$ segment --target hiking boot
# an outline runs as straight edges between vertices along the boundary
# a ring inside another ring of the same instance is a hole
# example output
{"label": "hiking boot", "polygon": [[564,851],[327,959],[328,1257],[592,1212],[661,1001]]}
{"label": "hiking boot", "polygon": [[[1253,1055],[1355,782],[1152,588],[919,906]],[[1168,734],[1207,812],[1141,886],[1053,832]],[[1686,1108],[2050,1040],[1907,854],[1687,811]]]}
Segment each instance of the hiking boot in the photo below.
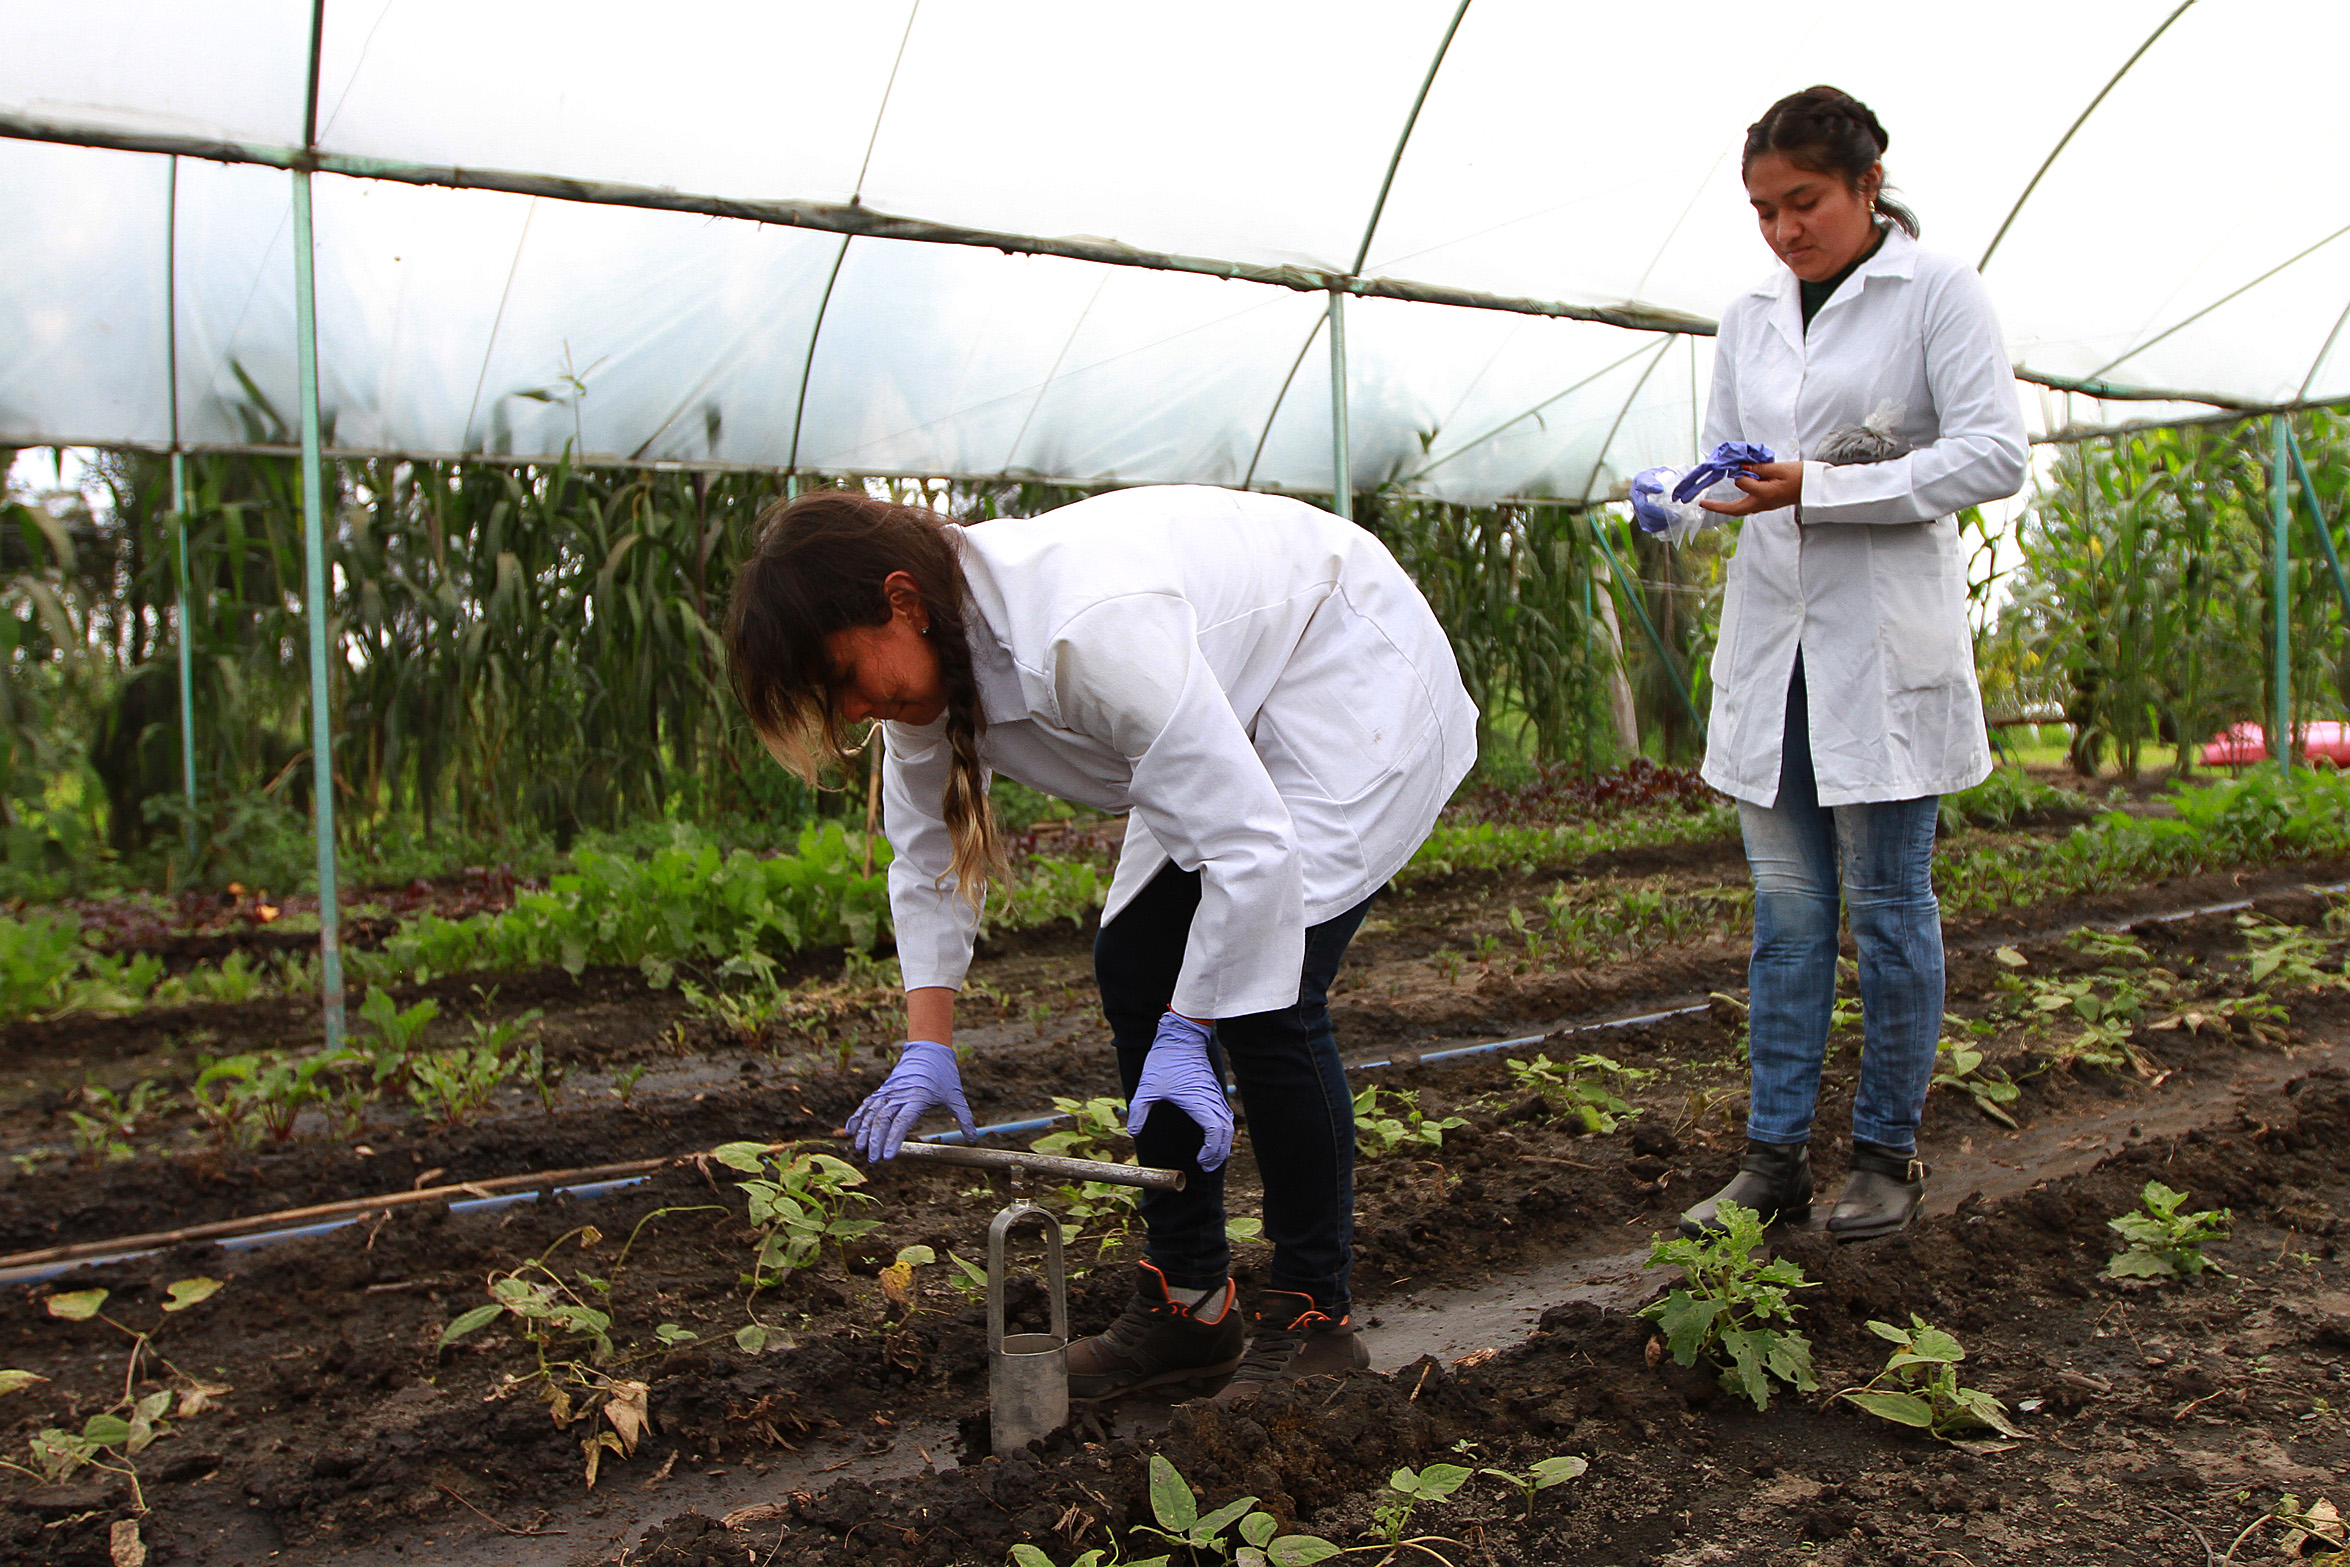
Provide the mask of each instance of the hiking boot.
{"label": "hiking boot", "polygon": [[1855,1139],[1849,1178],[1825,1225],[1830,1237],[1843,1244],[1879,1238],[1905,1229],[1921,1204],[1928,1168],[1912,1154]]}
{"label": "hiking boot", "polygon": [[1231,1404],[1251,1401],[1270,1383],[1324,1375],[1343,1375],[1369,1367],[1369,1354],[1348,1314],[1335,1319],[1318,1309],[1311,1296],[1301,1292],[1267,1291],[1255,1314],[1255,1334],[1230,1383],[1215,1398],[1216,1403]]}
{"label": "hiking boot", "polygon": [[[1068,1393],[1073,1400],[1098,1400],[1174,1383],[1214,1383],[1229,1375],[1242,1360],[1246,1327],[1236,1305],[1236,1286],[1229,1280],[1193,1306],[1171,1300],[1163,1273],[1148,1261],[1140,1262],[1136,1292],[1121,1315],[1102,1334],[1070,1344],[1066,1356]],[[1201,1313],[1214,1313],[1214,1321],[1199,1321]]]}
{"label": "hiking boot", "polygon": [[1749,1139],[1736,1176],[1719,1192],[1680,1215],[1679,1233],[1693,1240],[1726,1230],[1719,1217],[1720,1204],[1735,1203],[1757,1213],[1765,1225],[1782,1221],[1801,1224],[1810,1218],[1814,1189],[1807,1144],[1772,1144]]}

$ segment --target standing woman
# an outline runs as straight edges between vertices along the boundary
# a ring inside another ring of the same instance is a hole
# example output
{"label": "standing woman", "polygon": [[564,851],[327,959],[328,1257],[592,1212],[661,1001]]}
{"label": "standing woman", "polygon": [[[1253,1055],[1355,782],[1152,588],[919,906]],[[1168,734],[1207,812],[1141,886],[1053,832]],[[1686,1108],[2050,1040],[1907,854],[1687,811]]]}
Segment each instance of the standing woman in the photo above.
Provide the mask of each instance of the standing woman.
{"label": "standing woman", "polygon": [[1983,781],[1991,767],[1965,612],[1964,564],[1954,512],[2014,494],[2025,475],[2026,437],[2001,334],[1976,272],[1962,262],[1918,247],[1915,216],[1884,194],[1885,131],[1867,106],[1822,85],[1779,100],[1746,134],[1742,175],[1766,242],[1784,265],[1722,314],[1704,446],[1734,439],[1768,445],[1782,460],[1752,465],[1736,482],[1743,496],[1707,508],[1745,519],[1732,564],[1712,672],[1715,693],[1704,779],[1737,800],[1756,893],[1749,1018],[1751,1089],[1744,1156],[1734,1180],[1680,1219],[1692,1237],[1720,1227],[1718,1204],[1732,1200],[1769,1218],[1808,1219],[1814,1191],[1808,1151],[1837,982],[1839,889],[1852,915],[1864,1028],[1849,1179],[1825,1226],[1837,1240],[1866,1240],[1903,1229],[1924,1195],[1915,1142],[1944,1014],[1944,962],[1930,865],[1940,796]]}
{"label": "standing woman", "polygon": [[[1349,1317],[1355,1126],[1325,996],[1371,896],[1414,853],[1474,758],[1475,713],[1433,612],[1388,552],[1364,529],[1292,499],[1198,487],[1116,491],[1035,517],[959,527],[932,512],[838,490],[811,494],[771,511],[733,593],[727,630],[732,676],[752,722],[781,760],[808,776],[850,754],[849,726],[879,720],[892,908],[908,1003],[907,1040],[895,1069],[848,1121],[864,1157],[887,1160],[924,1111],[943,1105],[972,1133],[952,1045],[953,1015],[987,882],[1002,864],[987,788],[994,772],[1100,811],[1129,813],[1128,831],[1095,946],[1095,969],[1142,1163],[1186,1171],[1185,1190],[1143,1196],[1147,1251],[1133,1301],[1106,1332],[1069,1348],[1070,1393],[1083,1399],[1234,1374],[1220,1398],[1251,1398],[1266,1383],[1368,1364]],[[1222,1185],[1235,1128],[1212,1045],[1230,1062],[1249,1119],[1272,1258],[1251,1344],[1230,1276]]]}

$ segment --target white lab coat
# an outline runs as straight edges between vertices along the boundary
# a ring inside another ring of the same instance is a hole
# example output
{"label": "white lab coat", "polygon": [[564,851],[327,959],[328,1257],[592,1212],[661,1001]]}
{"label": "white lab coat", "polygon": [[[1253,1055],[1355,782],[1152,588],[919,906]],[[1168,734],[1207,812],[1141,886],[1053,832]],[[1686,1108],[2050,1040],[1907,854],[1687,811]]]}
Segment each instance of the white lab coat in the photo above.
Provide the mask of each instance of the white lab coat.
{"label": "white lab coat", "polygon": [[[1299,500],[1203,487],[1150,487],[1113,492],[1038,516],[953,528],[970,594],[969,637],[983,713],[982,758],[990,770],[1081,805],[1131,816],[1103,918],[1111,920],[1168,861],[1203,872],[1201,895],[1171,1006],[1190,1017],[1229,1018],[1293,1006],[1299,994],[1305,929],[1355,906],[1404,866],[1475,759],[1475,716],[1442,629],[1416,587],[1372,534]],[[951,759],[942,721],[927,726],[885,723],[884,824],[895,851],[889,887],[905,987],[960,987],[971,955],[974,921],[953,887],[941,798]]]}
{"label": "white lab coat", "polygon": [[1907,799],[1962,790],[1986,778],[1991,766],[1965,611],[1965,568],[1954,512],[2014,494],[2024,480],[2027,446],[2019,403],[1998,325],[1977,274],[1963,262],[1926,250],[1897,227],[1803,329],[1797,277],[1783,267],[1723,313],[1703,445],[1736,439],[1767,444],[1784,460],[1801,456],[1835,428],[1864,419],[1888,399],[1900,404],[1909,454],[1886,462],[1835,466],[1805,461],[1801,505],[1746,518],[1730,570],[1713,670],[1714,698],[1703,778],[1725,794],[1768,807],[1777,801],[1789,677],[1800,645],[1806,673],[1811,747],[1822,805]]}

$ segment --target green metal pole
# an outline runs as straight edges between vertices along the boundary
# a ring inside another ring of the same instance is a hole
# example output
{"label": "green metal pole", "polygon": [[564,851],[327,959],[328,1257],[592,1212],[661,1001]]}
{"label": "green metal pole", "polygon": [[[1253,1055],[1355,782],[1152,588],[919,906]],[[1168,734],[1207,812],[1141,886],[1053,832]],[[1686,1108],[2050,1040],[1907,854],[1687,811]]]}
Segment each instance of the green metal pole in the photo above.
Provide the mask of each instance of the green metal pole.
{"label": "green metal pole", "polygon": [[2271,415],[2273,455],[2271,483],[2272,539],[2273,690],[2274,715],[2270,749],[2282,769],[2290,770],[2292,747],[2290,689],[2289,544],[2290,496],[2289,492],[2288,427],[2284,415]]}
{"label": "green metal pole", "polygon": [[2294,471],[2299,483],[2301,497],[2343,604],[2346,625],[2350,625],[2350,584],[2331,534],[2331,526],[2317,498],[2317,490],[2306,464],[2295,433],[2288,424],[2287,438]]}
{"label": "green metal pole", "polygon": [[1333,510],[1340,516],[1353,520],[1352,485],[1344,306],[1344,295],[1334,290],[1328,297],[1328,317],[1331,348],[1331,405],[1333,444]]}
{"label": "green metal pole", "polygon": [[197,791],[195,760],[187,536],[188,503],[177,394],[176,323],[176,194],[178,158],[172,158],[168,177],[166,252],[167,293],[166,310],[168,398],[172,444],[169,465],[172,515],[177,573],[177,592],[175,612],[183,784],[188,813],[185,837],[194,871]]}
{"label": "green metal pole", "polygon": [[306,615],[308,619],[311,693],[310,719],[320,931],[322,1021],[327,1049],[340,1048],[344,1033],[330,718],[329,631],[332,612],[326,559],[325,508],[318,383],[311,185],[307,171],[293,173],[297,345],[306,565]]}

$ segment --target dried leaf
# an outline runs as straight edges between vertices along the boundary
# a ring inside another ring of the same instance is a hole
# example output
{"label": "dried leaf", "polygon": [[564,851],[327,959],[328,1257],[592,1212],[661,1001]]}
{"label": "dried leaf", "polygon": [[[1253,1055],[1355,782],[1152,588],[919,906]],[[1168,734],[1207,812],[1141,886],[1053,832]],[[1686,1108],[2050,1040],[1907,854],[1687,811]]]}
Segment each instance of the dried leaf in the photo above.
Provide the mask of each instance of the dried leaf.
{"label": "dried leaf", "polygon": [[217,1383],[191,1378],[188,1385],[180,1390],[177,1415],[183,1419],[199,1414],[212,1407],[220,1398],[233,1391],[233,1387],[225,1383]]}
{"label": "dried leaf", "polygon": [[147,1547],[141,1537],[138,1520],[126,1518],[113,1521],[109,1530],[109,1552],[113,1567],[145,1567],[148,1558]]}
{"label": "dried leaf", "polygon": [[585,1481],[587,1489],[593,1490],[597,1481],[602,1453],[607,1450],[624,1455],[619,1438],[611,1432],[599,1430],[581,1441],[585,1457]]}
{"label": "dried leaf", "polygon": [[893,1304],[900,1306],[910,1306],[912,1302],[911,1287],[913,1276],[913,1268],[910,1264],[899,1262],[883,1268],[878,1275],[880,1284],[886,1299]]}
{"label": "dried leaf", "polygon": [[652,1425],[649,1409],[649,1386],[644,1380],[614,1380],[609,1387],[603,1413],[619,1436],[623,1456],[632,1455],[643,1435]]}
{"label": "dried leaf", "polygon": [[23,1370],[9,1369],[0,1371],[0,1395],[20,1390],[33,1383],[49,1380],[45,1377]]}

